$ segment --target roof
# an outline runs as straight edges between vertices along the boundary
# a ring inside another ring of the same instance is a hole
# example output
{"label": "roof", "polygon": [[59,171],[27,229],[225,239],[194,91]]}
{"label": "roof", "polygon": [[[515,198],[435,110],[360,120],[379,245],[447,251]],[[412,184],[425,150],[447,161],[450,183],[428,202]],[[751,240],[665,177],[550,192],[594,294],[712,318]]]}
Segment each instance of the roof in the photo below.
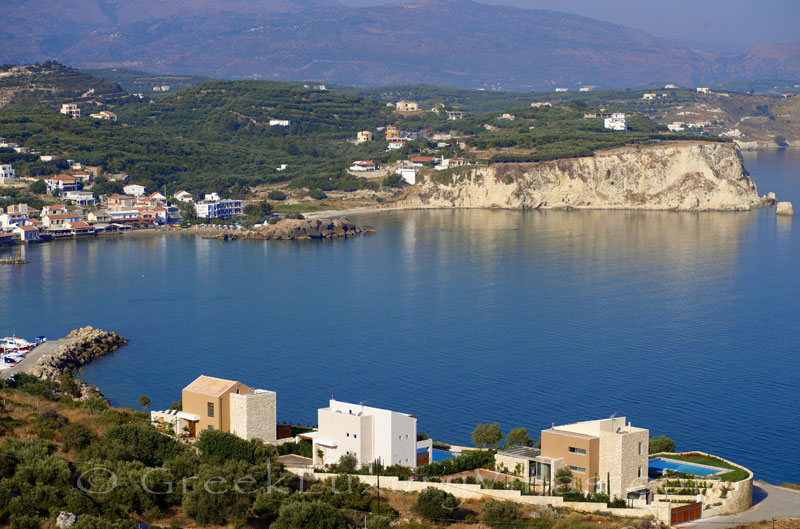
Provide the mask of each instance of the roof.
{"label": "roof", "polygon": [[135,200],[136,197],[116,193],[111,195],[107,198],[112,199],[120,199]]}
{"label": "roof", "polygon": [[56,214],[46,215],[47,218],[52,219],[61,219],[80,218],[81,214],[64,213],[66,214]]}
{"label": "roof", "polygon": [[59,174],[50,179],[50,180],[71,181],[75,181],[75,178],[69,175],[63,174]]}
{"label": "roof", "polygon": [[24,225],[25,226],[20,226],[17,228],[27,232],[32,231],[38,231],[38,228],[34,226],[30,226]]}
{"label": "roof", "polygon": [[376,164],[372,161],[356,161],[351,165],[368,165],[373,166]]}
{"label": "roof", "polygon": [[425,162],[430,161],[434,158],[433,157],[423,156],[419,156],[415,157],[411,157],[410,161],[415,162]]}
{"label": "roof", "polygon": [[62,204],[55,204],[51,205],[47,205],[43,207],[45,208],[52,209],[66,209],[66,205]]}
{"label": "roof", "polygon": [[82,221],[77,221],[72,223],[71,223],[70,227],[74,229],[85,229],[90,228],[92,227],[88,224]]}
{"label": "roof", "polygon": [[183,389],[186,391],[208,395],[216,396],[220,396],[227,392],[231,387],[238,383],[237,381],[223,379],[201,375]]}
{"label": "roof", "polygon": [[534,448],[522,446],[520,447],[514,447],[506,449],[501,450],[496,454],[500,455],[531,460],[540,455],[541,451],[542,450]]}

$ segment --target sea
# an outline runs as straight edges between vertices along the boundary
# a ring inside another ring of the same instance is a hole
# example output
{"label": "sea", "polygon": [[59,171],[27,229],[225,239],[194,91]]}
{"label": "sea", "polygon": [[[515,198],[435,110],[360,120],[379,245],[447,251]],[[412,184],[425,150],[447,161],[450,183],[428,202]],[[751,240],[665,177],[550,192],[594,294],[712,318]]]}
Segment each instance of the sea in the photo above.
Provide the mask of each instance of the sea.
{"label": "sea", "polygon": [[[357,215],[350,219],[377,227],[377,234],[332,241],[217,241],[189,235],[125,236],[55,242],[26,248],[29,265],[0,267],[0,333],[57,338],[85,324],[121,333],[131,344],[81,370],[82,379],[98,386],[114,405],[135,407],[138,395],[148,395],[158,410],[181,398],[181,389],[200,374],[235,379],[253,387],[277,391],[279,420],[314,426],[317,411],[332,398],[410,413],[418,418],[418,432],[452,444],[468,444],[477,423],[498,422],[504,431],[523,426],[533,435],[555,424],[615,416],[675,440],[678,449],[710,452],[742,464],[770,482],[800,481],[800,220],[776,216],[773,208],[748,212],[538,211],[474,210],[400,211]],[[800,208],[800,154],[796,151],[743,153],[761,194],[771,191]]]}

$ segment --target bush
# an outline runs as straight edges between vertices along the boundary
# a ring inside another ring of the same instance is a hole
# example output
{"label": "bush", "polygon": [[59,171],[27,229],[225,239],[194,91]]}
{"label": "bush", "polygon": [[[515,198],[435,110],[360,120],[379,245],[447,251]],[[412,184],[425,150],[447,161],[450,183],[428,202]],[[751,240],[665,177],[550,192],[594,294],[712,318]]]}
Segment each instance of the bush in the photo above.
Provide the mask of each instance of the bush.
{"label": "bush", "polygon": [[625,499],[617,498],[619,497],[614,497],[614,499],[607,504],[609,508],[625,508],[627,507],[627,503]]}
{"label": "bush", "polygon": [[231,433],[225,432],[218,430],[203,430],[197,441],[196,445],[202,456],[222,461],[231,460],[235,460],[244,461],[252,463],[254,460],[254,452],[255,444],[247,441]]}
{"label": "bush", "polygon": [[413,510],[417,514],[425,518],[432,520],[446,520],[453,519],[458,506],[458,502],[453,495],[433,487],[428,487],[419,494],[418,498]]}
{"label": "bush", "polygon": [[36,180],[29,185],[29,191],[32,193],[41,195],[46,193],[47,189],[46,183],[42,180]]}
{"label": "bush", "polygon": [[274,523],[270,525],[270,529],[348,529],[351,525],[350,520],[337,509],[325,503],[317,501],[310,502],[292,502],[281,506],[278,517]]}
{"label": "bush", "polygon": [[94,438],[94,436],[90,430],[84,426],[77,424],[70,424],[63,428],[60,433],[60,437],[62,442],[64,451],[70,452],[84,449],[91,443]]}
{"label": "bush", "polygon": [[327,198],[327,195],[320,189],[313,189],[309,191],[308,196],[316,200],[321,200]]}
{"label": "bush", "polygon": [[402,187],[404,180],[400,175],[396,174],[391,174],[384,178],[382,184],[387,187]]}
{"label": "bush", "polygon": [[286,200],[287,196],[283,191],[277,190],[271,190],[268,194],[268,198],[271,200],[276,200],[281,201]]}
{"label": "bush", "polygon": [[461,456],[450,458],[418,467],[416,471],[416,476],[418,480],[424,480],[436,476],[442,476],[492,465],[494,454],[490,451],[465,451]]}
{"label": "bush", "polygon": [[662,434],[661,436],[655,437],[650,438],[649,443],[649,453],[652,454],[664,452],[670,453],[675,451],[675,442],[671,439]]}
{"label": "bush", "polygon": [[354,455],[350,454],[343,454],[340,458],[337,467],[337,471],[344,473],[353,473],[356,471],[357,463],[357,459]]}
{"label": "bush", "polygon": [[497,528],[507,526],[521,519],[522,513],[519,504],[511,501],[504,501],[490,500],[484,504],[481,518],[481,522],[492,527]]}

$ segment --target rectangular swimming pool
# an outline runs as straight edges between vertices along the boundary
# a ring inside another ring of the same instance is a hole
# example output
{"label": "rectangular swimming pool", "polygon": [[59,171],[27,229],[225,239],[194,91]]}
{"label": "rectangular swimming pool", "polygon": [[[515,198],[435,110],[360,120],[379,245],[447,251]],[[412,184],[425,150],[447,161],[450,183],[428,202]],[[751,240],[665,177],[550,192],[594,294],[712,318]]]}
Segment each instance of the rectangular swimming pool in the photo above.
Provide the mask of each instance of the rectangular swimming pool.
{"label": "rectangular swimming pool", "polygon": [[727,470],[721,468],[675,460],[660,457],[658,458],[650,459],[648,465],[648,474],[664,474],[668,470],[672,470],[679,473],[688,474],[699,476],[709,476],[726,472]]}

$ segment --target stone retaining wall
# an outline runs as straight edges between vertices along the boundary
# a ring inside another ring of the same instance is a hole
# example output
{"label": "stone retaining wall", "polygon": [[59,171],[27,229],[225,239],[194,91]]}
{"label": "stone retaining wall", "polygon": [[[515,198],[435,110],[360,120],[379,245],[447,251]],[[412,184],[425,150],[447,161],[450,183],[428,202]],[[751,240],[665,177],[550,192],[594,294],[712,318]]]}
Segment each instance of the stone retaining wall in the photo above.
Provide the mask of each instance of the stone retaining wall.
{"label": "stone retaining wall", "polygon": [[[610,508],[604,503],[578,502],[565,502],[561,496],[542,496],[522,495],[520,491],[510,490],[483,489],[477,484],[448,483],[444,482],[402,481],[396,476],[380,476],[380,482],[381,488],[399,492],[418,493],[429,487],[433,487],[447,492],[460,499],[492,499],[507,500],[529,505],[546,506],[560,506],[583,512],[603,512],[626,517],[641,517],[652,516],[656,519],[669,524],[670,520],[670,509],[669,504],[639,506],[630,509]],[[301,477],[305,480],[322,480],[339,475],[328,473],[314,473],[308,470],[287,468],[287,470]],[[377,476],[369,475],[355,475],[361,482],[371,486],[377,486]]]}

